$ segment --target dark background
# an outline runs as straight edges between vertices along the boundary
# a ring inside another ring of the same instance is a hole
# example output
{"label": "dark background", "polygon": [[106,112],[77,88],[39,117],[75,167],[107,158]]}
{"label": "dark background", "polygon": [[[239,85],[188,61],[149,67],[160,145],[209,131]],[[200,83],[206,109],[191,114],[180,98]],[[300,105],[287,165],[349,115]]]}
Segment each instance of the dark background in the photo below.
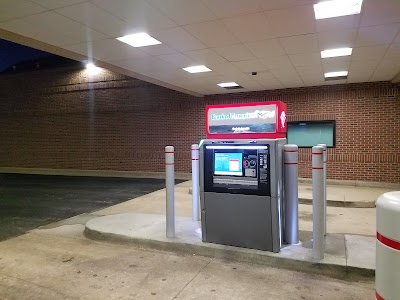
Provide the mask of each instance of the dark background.
{"label": "dark background", "polygon": [[8,41],[0,39],[0,72],[1,72],[18,63],[24,61],[29,61],[51,56],[52,54],[28,47],[21,45]]}

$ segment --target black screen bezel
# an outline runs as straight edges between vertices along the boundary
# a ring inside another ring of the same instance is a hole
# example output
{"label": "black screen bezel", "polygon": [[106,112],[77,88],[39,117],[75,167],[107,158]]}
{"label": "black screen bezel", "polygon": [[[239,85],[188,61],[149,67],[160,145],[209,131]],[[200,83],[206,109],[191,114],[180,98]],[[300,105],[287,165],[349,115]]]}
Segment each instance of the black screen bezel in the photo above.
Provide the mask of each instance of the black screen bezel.
{"label": "black screen bezel", "polygon": [[[268,172],[267,174],[268,178],[267,183],[260,184],[259,179],[260,174],[257,168],[257,173],[258,187],[254,189],[255,188],[246,188],[245,186],[229,187],[214,186],[213,180],[214,176],[222,177],[225,175],[214,175],[214,157],[215,149],[206,148],[209,146],[249,146],[249,144],[236,144],[232,145],[222,144],[214,144],[210,145],[204,145],[204,191],[207,192],[226,193],[235,194],[258,195],[269,196],[271,195],[270,180],[270,176],[271,171],[270,164],[270,144],[257,144],[253,146],[268,146],[267,155],[267,164]],[[243,153],[244,149],[225,149],[231,153]],[[257,150],[257,159],[259,159],[259,154]],[[260,163],[257,163],[258,168]],[[241,177],[239,176],[231,176],[234,177]]]}

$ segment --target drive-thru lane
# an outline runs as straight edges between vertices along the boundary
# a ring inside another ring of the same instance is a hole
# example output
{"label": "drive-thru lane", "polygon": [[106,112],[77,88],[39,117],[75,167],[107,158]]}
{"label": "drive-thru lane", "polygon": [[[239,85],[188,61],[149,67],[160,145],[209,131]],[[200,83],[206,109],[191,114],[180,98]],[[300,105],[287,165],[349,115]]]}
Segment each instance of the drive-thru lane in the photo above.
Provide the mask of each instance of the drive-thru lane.
{"label": "drive-thru lane", "polygon": [[116,204],[164,188],[165,184],[164,179],[124,178],[107,178],[29,175],[5,174],[0,174],[0,241],[5,239],[22,234],[31,229],[83,213],[90,212]]}

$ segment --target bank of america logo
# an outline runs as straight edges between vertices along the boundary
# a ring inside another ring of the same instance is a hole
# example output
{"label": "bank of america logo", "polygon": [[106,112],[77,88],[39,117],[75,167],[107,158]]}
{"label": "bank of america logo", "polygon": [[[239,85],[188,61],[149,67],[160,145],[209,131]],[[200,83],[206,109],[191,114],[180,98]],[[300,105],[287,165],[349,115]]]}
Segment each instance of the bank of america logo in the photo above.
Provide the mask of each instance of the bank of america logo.
{"label": "bank of america logo", "polygon": [[258,111],[258,117],[262,119],[273,118],[275,114],[274,111],[272,114],[272,111],[267,111],[263,110],[265,111]]}
{"label": "bank of america logo", "polygon": [[281,127],[284,128],[285,128],[286,120],[286,115],[285,111],[282,111],[281,116],[280,114]]}

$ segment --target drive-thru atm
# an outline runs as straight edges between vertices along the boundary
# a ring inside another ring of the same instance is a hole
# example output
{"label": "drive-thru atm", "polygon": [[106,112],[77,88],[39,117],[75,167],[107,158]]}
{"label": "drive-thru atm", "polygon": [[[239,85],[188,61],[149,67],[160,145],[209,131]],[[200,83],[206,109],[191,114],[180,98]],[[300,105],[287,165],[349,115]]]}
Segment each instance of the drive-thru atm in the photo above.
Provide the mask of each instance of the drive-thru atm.
{"label": "drive-thru atm", "polygon": [[200,145],[200,191],[202,238],[204,242],[215,243],[278,252],[282,246],[283,226],[283,201],[282,197],[283,173],[283,146],[286,142],[286,105],[282,102],[264,102],[243,104],[206,106],[207,140],[203,140]]}

